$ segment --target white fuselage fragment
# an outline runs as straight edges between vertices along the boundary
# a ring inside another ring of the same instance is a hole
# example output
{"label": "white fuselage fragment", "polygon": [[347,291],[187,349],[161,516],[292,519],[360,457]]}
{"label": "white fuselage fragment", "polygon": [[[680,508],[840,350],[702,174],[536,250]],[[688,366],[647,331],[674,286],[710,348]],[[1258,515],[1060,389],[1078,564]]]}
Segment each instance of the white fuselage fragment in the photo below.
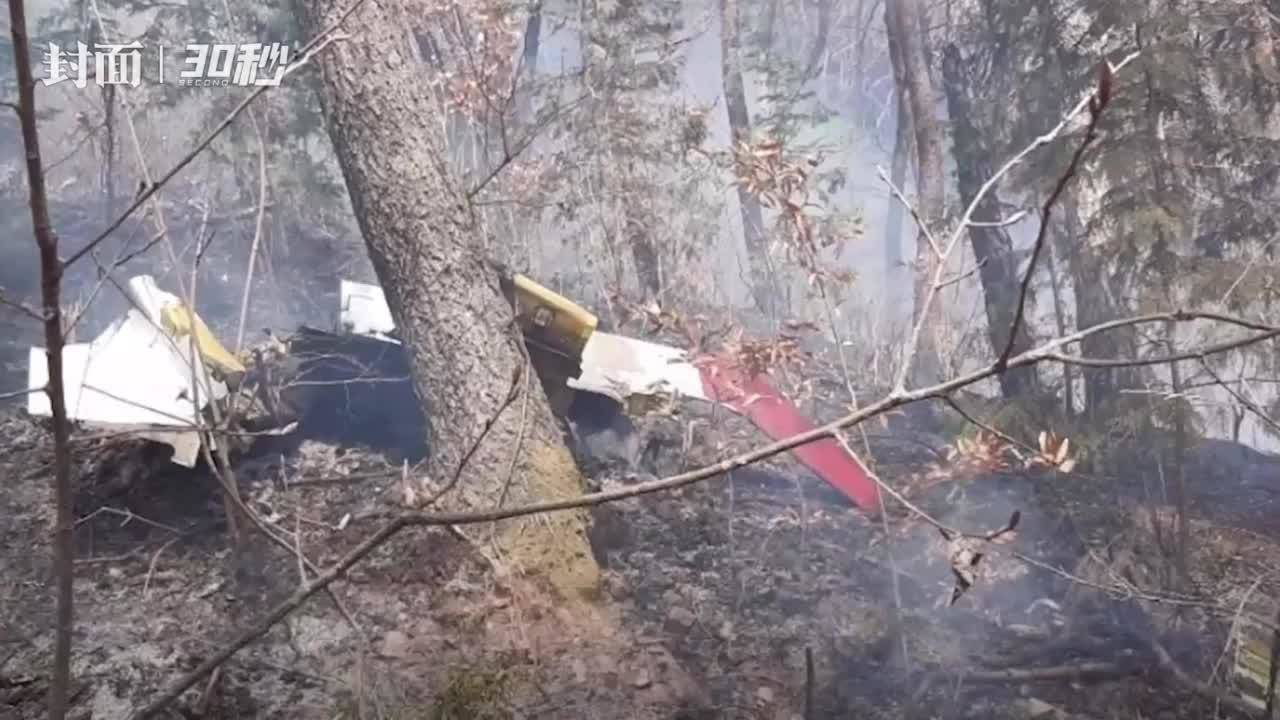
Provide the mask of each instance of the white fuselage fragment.
{"label": "white fuselage fragment", "polygon": [[[129,281],[129,293],[135,306],[90,342],[65,345],[63,352],[64,391],[69,419],[86,424],[132,432],[138,436],[174,447],[173,462],[188,467],[195,466],[200,446],[199,428],[201,413],[211,400],[222,401],[228,394],[224,384],[210,378],[198,352],[193,352],[189,336],[178,340],[163,330],[161,314],[164,307],[178,298],[158,289],[150,276],[138,276]],[[28,413],[48,417],[52,412],[48,395],[41,390],[48,384],[47,351],[35,346],[29,350]]]}
{"label": "white fuselage fragment", "polygon": [[[597,331],[587,339],[580,361],[582,374],[568,380],[569,388],[606,395],[621,402],[633,396],[675,396],[707,400],[699,371],[689,360],[686,352],[678,348]],[[340,284],[339,327],[346,332],[394,342],[395,324],[383,291],[378,286],[342,280]]]}

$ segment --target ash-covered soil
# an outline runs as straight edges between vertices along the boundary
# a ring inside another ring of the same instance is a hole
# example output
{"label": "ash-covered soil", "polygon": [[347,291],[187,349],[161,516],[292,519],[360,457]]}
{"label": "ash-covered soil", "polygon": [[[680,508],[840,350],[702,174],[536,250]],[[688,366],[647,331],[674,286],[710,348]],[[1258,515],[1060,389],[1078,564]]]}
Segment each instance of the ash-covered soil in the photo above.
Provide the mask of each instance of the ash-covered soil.
{"label": "ash-covered soil", "polygon": [[[1096,477],[965,471],[938,458],[927,434],[874,427],[868,439],[880,475],[942,524],[973,530],[998,530],[1018,510],[1019,527],[985,550],[972,586],[954,602],[953,544],[907,510],[870,518],[784,457],[673,493],[632,499],[598,509],[592,539],[608,573],[604,597],[594,606],[564,605],[529,582],[508,576],[445,530],[406,530],[332,587],[350,618],[321,593],[224,666],[213,683],[201,681],[175,705],[177,715],[207,718],[762,718],[786,720],[809,718],[1213,718],[1214,703],[1178,681],[1152,657],[1153,638],[1195,679],[1220,685],[1230,662],[1219,662],[1230,620],[1220,608],[1278,591],[1271,580],[1280,558],[1266,524],[1241,529],[1220,517],[1196,522],[1191,579],[1170,604],[1164,514],[1135,510]],[[296,550],[324,569],[374,531],[395,506],[401,467],[397,456],[329,440],[265,441],[236,463],[241,492],[254,511],[299,547],[289,552],[252,531],[239,553],[229,552],[222,502],[207,471],[174,467],[146,445],[84,433],[77,440],[76,708],[80,717],[124,718],[297,588],[304,574]],[[40,425],[10,412],[0,426],[0,720],[43,717],[53,603],[49,575],[50,447]],[[670,420],[645,424],[652,472],[662,476],[759,442],[743,423],[695,415],[691,436]],[[601,487],[635,481],[602,454],[591,466]]]}

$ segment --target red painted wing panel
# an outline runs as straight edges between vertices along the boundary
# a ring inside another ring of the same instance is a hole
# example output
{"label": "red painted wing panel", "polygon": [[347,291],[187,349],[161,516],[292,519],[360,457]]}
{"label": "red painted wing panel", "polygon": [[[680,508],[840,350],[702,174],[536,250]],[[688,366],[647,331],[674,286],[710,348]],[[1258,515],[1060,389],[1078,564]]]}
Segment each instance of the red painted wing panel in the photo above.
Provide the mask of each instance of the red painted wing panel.
{"label": "red painted wing panel", "polygon": [[[701,358],[697,363],[705,392],[708,397],[747,417],[762,431],[774,440],[781,440],[813,429],[815,425],[761,375],[748,380],[745,372],[733,366],[722,357]],[[791,452],[804,464],[824,480],[848,497],[860,508],[869,511],[879,509],[879,492],[865,467],[832,438],[825,438],[794,448]]]}

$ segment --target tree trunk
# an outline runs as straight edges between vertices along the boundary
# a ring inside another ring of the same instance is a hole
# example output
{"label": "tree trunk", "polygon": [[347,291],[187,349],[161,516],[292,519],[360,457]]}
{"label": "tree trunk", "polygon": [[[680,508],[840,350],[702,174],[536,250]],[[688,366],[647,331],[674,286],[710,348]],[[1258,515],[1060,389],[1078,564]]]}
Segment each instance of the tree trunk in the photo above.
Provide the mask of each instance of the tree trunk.
{"label": "tree trunk", "polygon": [[764,53],[766,66],[771,66],[772,60],[771,54],[774,43],[775,28],[780,4],[780,0],[770,0],[766,12],[764,26],[760,32],[757,51]]}
{"label": "tree trunk", "polygon": [[[1123,316],[1119,293],[1114,292],[1116,284],[1108,271],[1106,258],[1092,248],[1106,245],[1090,242],[1089,231],[1081,217],[1082,202],[1079,192],[1097,193],[1101,191],[1083,186],[1069,189],[1063,194],[1061,205],[1062,234],[1058,245],[1066,261],[1074,297],[1076,330],[1084,330]],[[1082,413],[1099,422],[1106,417],[1107,406],[1118,398],[1122,389],[1137,387],[1139,378],[1137,368],[1082,367],[1079,372],[1083,388]],[[1089,357],[1104,358],[1132,357],[1137,347],[1137,334],[1132,326],[1087,336],[1079,345],[1078,352]],[[1056,72],[1064,88],[1069,86],[1069,62],[1063,48],[1055,48],[1052,56],[1055,60]]]}
{"label": "tree trunk", "polygon": [[[1084,330],[1123,316],[1111,290],[1113,283],[1105,258],[1090,248],[1087,230],[1081,225],[1077,199],[1068,190],[1062,201],[1065,237],[1064,246],[1073,249],[1066,253],[1075,302],[1076,330]],[[1119,398],[1122,389],[1138,386],[1137,370],[1132,368],[1083,367],[1080,372],[1084,387],[1084,410],[1092,418],[1100,420],[1106,416],[1107,405]],[[1127,327],[1087,336],[1080,344],[1080,353],[1089,357],[1104,358],[1132,357],[1136,346],[1136,332]]]}
{"label": "tree trunk", "polygon": [[[523,340],[514,328],[512,308],[503,295],[498,274],[479,249],[480,230],[461,179],[449,169],[439,107],[428,98],[408,44],[416,8],[406,0],[369,0],[343,24],[348,38],[320,54],[321,97],[330,134],[365,242],[408,354],[415,390],[427,419],[429,452],[422,493],[452,487],[439,503],[457,509],[484,509],[580,495],[583,483],[546,396],[529,375]],[[587,514],[569,512],[499,523],[495,537],[498,557],[506,568],[541,576],[566,596],[595,593],[600,575],[587,542]],[[312,37],[336,21],[346,4],[333,0],[296,0],[304,32]]]}
{"label": "tree trunk", "polygon": [[[742,71],[740,26],[737,0],[720,0],[721,24],[722,73],[725,97],[732,142],[749,142],[751,138],[751,126]],[[767,317],[774,318],[777,308],[769,270],[768,250],[762,210],[759,201],[747,188],[739,185],[738,193],[751,290],[757,306]]]}
{"label": "tree trunk", "polygon": [[[905,265],[902,244],[902,223],[905,211],[900,201],[893,192],[889,192],[886,216],[885,243],[885,286],[882,298],[887,319],[894,320],[891,314],[909,300],[904,290],[909,285],[910,279],[902,277]],[[895,82],[896,114],[893,153],[891,161],[891,182],[898,189],[905,192],[908,161],[912,153],[912,127],[900,47],[891,34],[888,38],[889,52]]]}
{"label": "tree trunk", "polygon": [[104,112],[103,123],[103,141],[104,145],[102,175],[102,186],[105,198],[104,222],[108,223],[113,222],[117,214],[116,201],[116,157],[115,142],[116,138],[115,119],[115,85],[107,84],[102,87],[102,96]]}
{"label": "tree trunk", "polygon": [[535,101],[538,60],[541,44],[542,16],[542,0],[534,0],[531,5],[524,33],[520,74],[524,77],[516,79],[520,82],[515,89],[515,98],[519,117],[522,123],[532,126],[536,122]]}
{"label": "tree trunk", "polygon": [[[1174,409],[1173,484],[1173,499],[1176,515],[1174,559],[1175,579],[1172,589],[1178,591],[1188,588],[1191,582],[1189,571],[1189,550],[1190,542],[1186,475],[1188,432],[1185,404],[1181,399],[1184,389],[1180,369],[1177,361],[1169,364],[1172,391],[1176,397]],[[1169,355],[1178,353],[1177,336],[1177,323],[1167,322],[1165,327]]]}
{"label": "tree trunk", "polygon": [[[917,165],[918,211],[931,231],[939,230],[944,213],[943,158],[942,128],[936,114],[936,96],[928,68],[929,64],[921,34],[922,23],[919,0],[889,0],[886,4],[885,18],[887,31],[899,48],[915,138]],[[927,309],[924,304],[932,284],[932,279],[939,260],[923,231],[918,234],[914,273],[913,322],[919,323],[923,317],[923,328],[914,363],[913,381],[916,385],[931,384],[941,380],[942,370],[937,338],[943,326],[944,313],[938,297]]]}
{"label": "tree trunk", "polygon": [[660,302],[662,290],[660,259],[651,239],[650,229],[647,223],[636,217],[637,213],[630,210],[630,203],[625,213],[626,241],[630,249],[637,274],[642,298],[645,303]]}
{"label": "tree trunk", "polygon": [[[953,148],[957,169],[959,196],[965,207],[973,202],[982,186],[995,172],[992,160],[992,149],[974,125],[971,93],[977,89],[967,77],[959,49],[953,43],[945,48],[942,69],[943,82],[953,134]],[[1020,294],[1020,278],[1011,239],[1003,227],[973,225],[968,232],[984,295],[989,341],[996,357],[1000,357],[1009,341],[1009,331],[1013,322]],[[1002,393],[1008,399],[1032,394],[1038,385],[1034,366],[1010,369],[998,377]],[[978,205],[973,219],[980,223],[995,223],[1001,219],[1001,207],[996,188],[991,188]],[[1025,316],[1013,339],[1013,356],[1029,350],[1033,345]],[[1029,292],[1028,308],[1032,300]]]}
{"label": "tree trunk", "polygon": [[526,26],[524,39],[523,56],[524,70],[530,78],[535,77],[537,72],[537,64],[540,48],[542,21],[542,0],[535,0],[532,4]]}
{"label": "tree trunk", "polygon": [[49,397],[53,426],[53,526],[52,531],[55,620],[53,643],[53,659],[47,694],[48,719],[62,720],[68,715],[71,681],[71,661],[74,625],[74,588],[75,556],[70,425],[66,410],[63,362],[64,337],[61,292],[64,266],[58,252],[59,239],[51,224],[45,174],[40,148],[35,97],[36,80],[33,76],[24,0],[9,0],[10,30],[18,96],[17,112],[25,153],[32,225],[40,259],[42,303],[48,378],[44,391]]}
{"label": "tree trunk", "polygon": [[806,82],[813,77],[819,69],[827,49],[829,39],[833,0],[818,0],[817,34],[805,66],[804,76],[801,81]]}
{"label": "tree trunk", "polygon": [[[619,293],[630,288],[621,255],[629,253],[635,273],[641,303],[659,302],[663,292],[663,258],[652,231],[657,225],[652,206],[645,200],[653,193],[653,184],[649,177],[655,164],[661,165],[661,158],[656,157],[626,129],[637,126],[637,111],[659,101],[671,91],[668,82],[660,79],[637,82],[636,77],[647,73],[637,55],[632,29],[646,28],[645,8],[639,4],[627,2],[608,9],[592,6],[589,19],[580,29],[580,43],[585,49],[595,44],[604,50],[597,59],[591,51],[583,53],[583,71],[579,76],[582,95],[594,99],[590,107],[584,107],[583,114],[597,123],[590,136],[604,141],[606,154],[594,167],[598,167],[598,178],[605,193],[620,198],[614,206],[621,222],[603,222],[616,272],[612,290]],[[621,225],[616,237],[612,228]]]}
{"label": "tree trunk", "polygon": [[[1064,240],[1063,224],[1059,222],[1053,230],[1045,249],[1053,304],[1056,330],[1058,337],[1064,337],[1067,333],[1067,326],[1064,302],[1062,298],[1061,278],[1056,259]],[[1062,363],[1063,379],[1063,417],[1069,421],[1073,418],[1075,398],[1074,369],[1069,363]]]}

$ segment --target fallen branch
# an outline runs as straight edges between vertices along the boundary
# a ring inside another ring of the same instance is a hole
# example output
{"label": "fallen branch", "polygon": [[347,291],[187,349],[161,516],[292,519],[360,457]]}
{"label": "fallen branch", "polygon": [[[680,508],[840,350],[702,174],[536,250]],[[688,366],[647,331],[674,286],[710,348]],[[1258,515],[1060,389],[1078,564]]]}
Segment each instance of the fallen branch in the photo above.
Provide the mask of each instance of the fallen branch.
{"label": "fallen branch", "polygon": [[969,671],[962,673],[961,680],[987,683],[1052,681],[1077,679],[1089,677],[1118,677],[1137,674],[1141,668],[1131,663],[1127,664],[1105,661],[1091,661],[1034,668],[1013,668],[994,670]]}
{"label": "fallen branch", "polygon": [[[987,683],[1055,681],[1105,677],[1112,678],[1141,674],[1146,668],[1135,662],[1088,661],[1033,668],[1010,668],[995,670],[964,671],[959,675],[962,681]],[[1260,717],[1260,711],[1237,697],[1191,677],[1176,663],[1161,643],[1153,637],[1148,637],[1147,642],[1159,667],[1169,673],[1175,681],[1186,689],[1207,699],[1215,701],[1247,717]]]}
{"label": "fallen branch", "polygon": [[1248,717],[1261,717],[1260,711],[1240,698],[1225,692],[1218,688],[1211,686],[1188,675],[1173,659],[1161,643],[1156,638],[1149,638],[1148,642],[1161,667],[1169,672],[1176,681],[1191,692],[1216,702]]}

